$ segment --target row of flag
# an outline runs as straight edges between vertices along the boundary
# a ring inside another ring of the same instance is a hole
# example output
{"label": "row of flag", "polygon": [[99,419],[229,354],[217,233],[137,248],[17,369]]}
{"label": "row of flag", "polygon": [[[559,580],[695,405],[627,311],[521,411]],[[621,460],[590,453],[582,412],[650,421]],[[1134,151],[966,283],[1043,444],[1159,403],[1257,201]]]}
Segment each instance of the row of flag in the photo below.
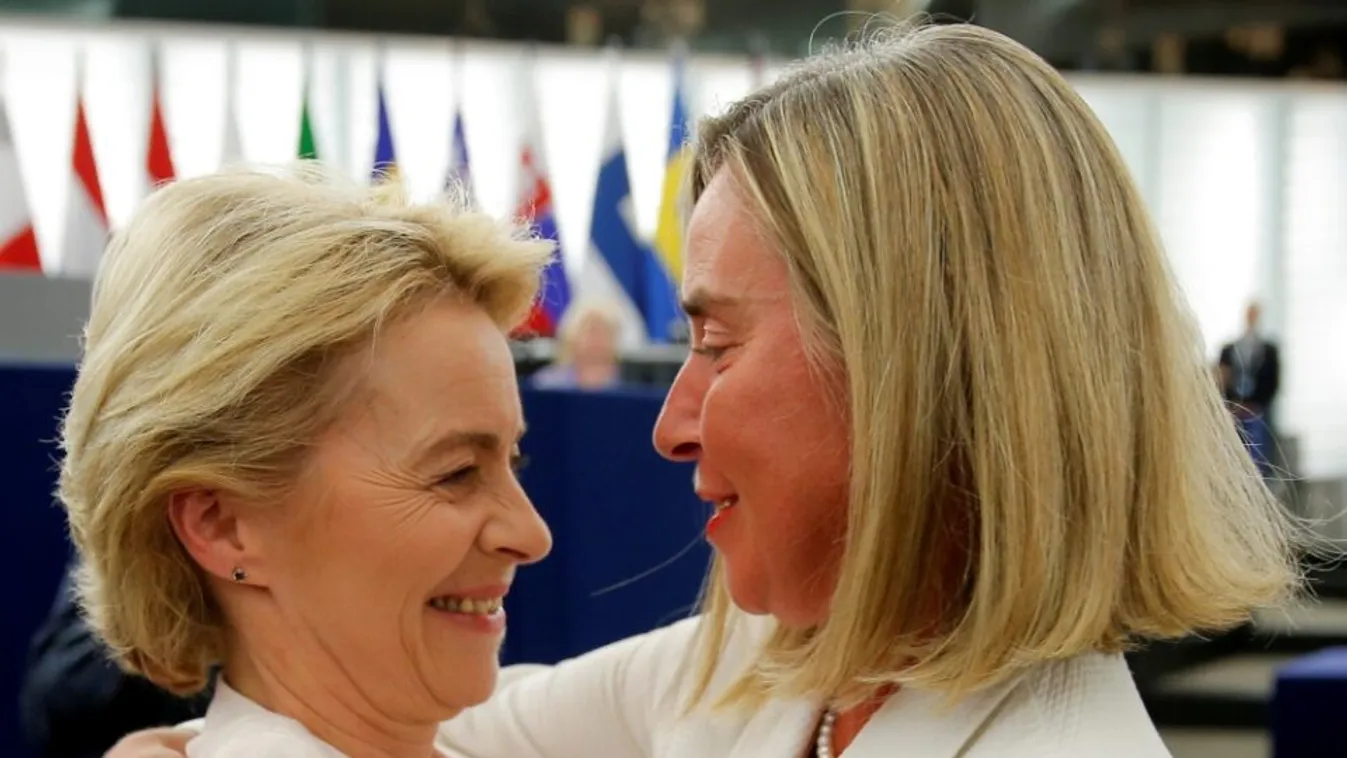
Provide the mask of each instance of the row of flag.
{"label": "row of flag", "polygon": [[[67,202],[65,259],[56,273],[76,277],[93,277],[109,235],[109,224],[86,118],[82,93],[77,93],[70,169],[72,182]],[[31,214],[24,190],[7,110],[0,100],[0,270],[44,271]],[[173,171],[156,86],[151,121],[151,142],[146,168],[149,176],[168,174],[170,179]]]}
{"label": "row of flag", "polygon": [[[682,320],[676,293],[682,270],[682,230],[677,198],[686,172],[690,124],[685,92],[685,54],[680,50],[673,55],[674,90],[665,175],[655,239],[644,240],[635,232],[629,174],[619,122],[617,74],[618,53],[610,50],[610,80],[602,157],[596,183],[590,239],[578,281],[572,282],[562,255],[533,82],[531,58],[519,67],[519,99],[525,110],[519,151],[516,217],[530,224],[536,234],[557,244],[557,251],[545,271],[542,291],[520,335],[553,336],[571,302],[592,297],[616,304],[624,317],[624,344],[672,341]],[[48,275],[87,278],[93,277],[109,236],[109,224],[85,113],[83,91],[77,87],[64,253],[59,263],[48,263]],[[0,100],[0,270],[44,271],[4,105]],[[145,172],[148,188],[175,180],[176,174],[161,105],[159,57],[151,52],[151,97]],[[397,157],[381,73],[377,79],[377,129],[371,182],[398,180]],[[461,108],[455,107],[452,120],[451,151],[444,183],[473,196],[473,183]],[[307,82],[301,104],[297,158],[323,159],[315,135]],[[242,161],[232,81],[224,88],[228,99],[222,165]],[[752,64],[756,80],[761,81],[762,62],[755,57]]]}
{"label": "row of flag", "polygon": [[[89,132],[82,87],[77,85],[70,167],[71,183],[67,199],[64,255],[58,266],[45,273],[75,278],[93,278],[110,235],[110,227],[96,161]],[[0,273],[7,271],[44,272],[43,265],[21,176],[7,108],[0,99]],[[157,54],[152,56],[152,96],[145,170],[150,187],[176,178],[160,97]],[[228,161],[241,158],[236,130],[232,124],[226,130],[226,147]]]}

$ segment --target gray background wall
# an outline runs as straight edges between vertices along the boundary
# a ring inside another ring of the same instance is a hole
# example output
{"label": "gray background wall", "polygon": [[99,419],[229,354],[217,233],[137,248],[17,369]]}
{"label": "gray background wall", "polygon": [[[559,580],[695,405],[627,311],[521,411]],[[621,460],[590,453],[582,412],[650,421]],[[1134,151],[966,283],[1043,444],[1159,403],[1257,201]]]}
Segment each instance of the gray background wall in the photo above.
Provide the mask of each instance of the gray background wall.
{"label": "gray background wall", "polygon": [[80,336],[89,311],[91,281],[49,278],[39,275],[0,274],[0,363],[75,363],[80,355]]}

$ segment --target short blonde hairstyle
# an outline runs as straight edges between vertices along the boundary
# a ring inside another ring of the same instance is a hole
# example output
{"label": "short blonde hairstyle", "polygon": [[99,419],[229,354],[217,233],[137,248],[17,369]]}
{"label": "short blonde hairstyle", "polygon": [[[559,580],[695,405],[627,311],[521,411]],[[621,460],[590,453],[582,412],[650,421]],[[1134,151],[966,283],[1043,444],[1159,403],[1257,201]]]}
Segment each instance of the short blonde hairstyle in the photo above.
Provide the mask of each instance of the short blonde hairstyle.
{"label": "short blonde hairstyle", "polygon": [[550,252],[549,244],[527,240],[512,227],[450,203],[410,204],[394,183],[368,190],[311,165],[278,171],[242,170],[176,182],[156,191],[112,241],[96,280],[84,354],[64,425],[59,491],[82,562],[78,585],[89,620],[124,667],[178,693],[198,691],[225,652],[223,621],[197,568],[175,537],[165,510],[172,493],[191,486],[218,489],[264,503],[279,497],[293,481],[307,449],[341,406],[333,369],[342,358],[363,348],[384,325],[440,297],[460,297],[483,308],[504,332],[520,321],[538,291],[539,273]]}
{"label": "short blonde hairstyle", "polygon": [[592,298],[575,302],[565,311],[557,330],[556,364],[568,364],[573,360],[575,344],[581,332],[588,324],[599,321],[610,331],[614,339],[614,352],[619,351],[623,327],[622,319],[616,304],[604,299]]}
{"label": "short blonde hairstyle", "polygon": [[[690,185],[694,202],[718,173],[728,171],[788,266],[797,318],[815,367],[841,377],[852,439],[848,532],[829,616],[813,630],[776,629],[749,671],[721,692],[717,702],[746,704],[768,696],[813,693],[850,705],[885,683],[930,687],[956,698],[1044,661],[1239,624],[1254,608],[1288,598],[1300,582],[1292,548],[1301,532],[1263,485],[1209,377],[1198,331],[1170,272],[1144,203],[1109,135],[1063,78],[1030,50],[995,32],[968,25],[911,25],[805,61],[787,76],[701,124]],[[717,657],[736,618],[717,565],[708,581],[693,703],[708,695]]]}

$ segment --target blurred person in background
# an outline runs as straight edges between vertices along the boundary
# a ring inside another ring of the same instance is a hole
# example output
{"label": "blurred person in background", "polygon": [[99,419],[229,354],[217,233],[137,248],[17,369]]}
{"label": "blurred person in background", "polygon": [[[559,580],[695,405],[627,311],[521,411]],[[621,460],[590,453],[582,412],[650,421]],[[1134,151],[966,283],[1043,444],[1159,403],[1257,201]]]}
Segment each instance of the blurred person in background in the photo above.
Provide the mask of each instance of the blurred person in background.
{"label": "blurred person in background", "polygon": [[529,379],[533,386],[541,388],[569,388],[589,390],[605,389],[617,386],[621,380],[619,345],[622,323],[617,311],[610,303],[598,300],[584,300],[567,309],[558,330],[558,348],[554,363],[534,373]]}
{"label": "blurred person in background", "polygon": [[1271,476],[1276,445],[1275,438],[1274,404],[1280,387],[1281,371],[1278,346],[1260,333],[1261,305],[1255,301],[1247,306],[1245,316],[1246,330],[1240,338],[1223,346],[1217,360],[1222,392],[1246,438],[1247,445],[1264,476]]}
{"label": "blurred person in background", "polygon": [[[833,758],[1160,758],[1168,754],[1140,699],[1121,652],[1138,642],[1230,627],[1291,595],[1301,579],[1291,549],[1302,533],[1255,475],[1198,349],[1201,336],[1182,303],[1139,193],[1106,130],[1059,72],[1021,45],[988,29],[950,24],[872,35],[861,43],[814,57],[698,128],[682,291],[692,347],[654,429],[654,444],[668,459],[696,464],[696,491],[712,506],[706,532],[716,555],[700,614],[551,667],[525,672],[441,728],[439,745],[448,755],[476,758]],[[191,731],[135,734],[113,751],[116,758],[163,755]]]}
{"label": "blurred person in background", "polygon": [[209,683],[201,695],[180,698],[142,677],[128,674],[116,664],[111,653],[82,616],[73,584],[77,564],[72,563],[60,584],[51,611],[34,636],[27,660],[20,699],[21,722],[28,742],[42,758],[99,758],[129,731],[178,723],[204,715],[213,683]]}
{"label": "blurred person in background", "polygon": [[550,537],[512,470],[524,423],[507,336],[533,301],[549,246],[517,237],[512,227],[447,205],[411,205],[390,184],[371,191],[308,167],[294,172],[231,172],[176,182],[156,191],[113,240],[97,276],[82,360],[64,424],[59,493],[80,558],[76,584],[90,623],[125,668],[178,695],[196,694],[219,668],[203,731],[186,748],[192,758],[399,755],[430,756],[438,724],[487,697],[495,686],[504,621],[501,603],[518,565],[536,560],[550,549]]}

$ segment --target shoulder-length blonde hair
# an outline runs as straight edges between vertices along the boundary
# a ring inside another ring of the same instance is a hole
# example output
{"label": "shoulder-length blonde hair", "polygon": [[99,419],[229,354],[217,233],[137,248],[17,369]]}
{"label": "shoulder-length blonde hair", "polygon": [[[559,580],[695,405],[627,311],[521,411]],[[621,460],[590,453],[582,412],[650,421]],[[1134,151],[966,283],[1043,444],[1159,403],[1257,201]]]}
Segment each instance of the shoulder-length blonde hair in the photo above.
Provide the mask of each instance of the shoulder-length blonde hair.
{"label": "shoulder-length blonde hair", "polygon": [[[1296,528],[1260,480],[1208,375],[1197,330],[1171,275],[1140,195],[1106,130],[1061,76],[1029,50],[992,30],[957,25],[910,27],[805,61],[787,76],[701,124],[690,186],[694,202],[717,172],[730,171],[789,268],[801,331],[820,368],[843,367],[852,440],[849,526],[838,580],[827,621],[805,632],[777,628],[748,672],[722,692],[721,703],[809,693],[852,703],[882,682],[931,687],[957,697],[1041,662],[1091,651],[1118,651],[1139,638],[1171,637],[1238,624],[1255,607],[1284,599],[1299,581],[1292,551]],[[716,567],[709,582],[694,700],[706,696],[733,612]]]}
{"label": "shoulder-length blonde hair", "polygon": [[196,566],[175,538],[165,511],[171,493],[188,486],[232,491],[255,502],[273,501],[291,484],[308,446],[332,419],[343,394],[332,377],[338,360],[367,343],[383,325],[440,296],[458,297],[480,305],[505,332],[521,319],[538,290],[539,272],[550,252],[548,244],[526,240],[511,227],[448,202],[414,206],[391,184],[373,190],[335,179],[335,175],[312,166],[292,171],[236,171],[173,183],[154,193],[112,241],[96,280],[83,357],[64,425],[59,491],[82,562],[78,586],[91,623],[124,667],[180,694],[199,690],[224,653],[224,623]]}

